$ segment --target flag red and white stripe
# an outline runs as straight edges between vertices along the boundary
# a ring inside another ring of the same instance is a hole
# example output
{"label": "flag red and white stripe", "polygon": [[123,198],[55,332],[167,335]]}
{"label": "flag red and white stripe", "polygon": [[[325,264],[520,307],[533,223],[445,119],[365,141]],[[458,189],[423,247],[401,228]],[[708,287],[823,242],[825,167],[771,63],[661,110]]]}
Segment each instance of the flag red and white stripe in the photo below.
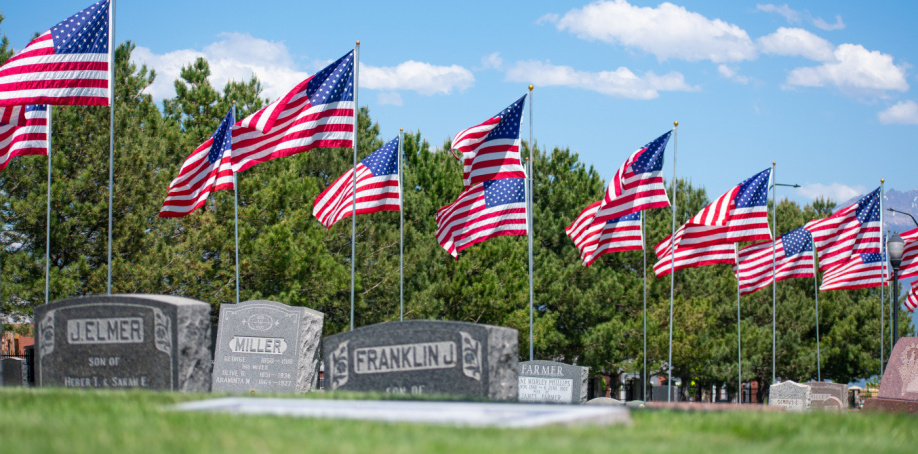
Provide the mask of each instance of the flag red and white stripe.
{"label": "flag red and white stripe", "polygon": [[867,288],[890,285],[885,278],[885,259],[884,254],[874,253],[866,253],[857,255],[846,263],[830,269],[824,273],[822,283],[818,290],[822,291]]}
{"label": "flag red and white stripe", "polygon": [[[64,105],[109,105],[110,54],[109,49],[110,0],[104,0],[94,4],[41,34],[0,67],[0,107],[33,104]],[[16,112],[3,112],[4,117],[16,118]]]}
{"label": "flag red and white stripe", "polygon": [[904,305],[905,305],[906,309],[913,313],[918,306],[918,283],[913,283]]}
{"label": "flag red and white stripe", "polygon": [[354,87],[353,80],[354,52],[352,51],[299,84],[284,96],[242,120],[233,127],[233,167],[237,173],[259,163],[307,151],[316,148],[343,147],[353,148],[355,105],[353,99]]}
{"label": "flag red and white stripe", "polygon": [[48,155],[48,107],[44,105],[28,106],[23,108],[23,115],[26,120],[23,126],[8,124],[0,124],[0,170],[6,169],[13,157],[27,155]]}
{"label": "flag red and white stripe", "polygon": [[[399,185],[398,160],[399,138],[397,137],[357,164],[357,215],[382,211],[399,211],[400,190]],[[313,214],[326,228],[330,228],[334,223],[353,214],[353,175],[353,169],[349,169],[320,194],[315,200]]]}
{"label": "flag red and white stripe", "polygon": [[838,211],[829,217],[808,222],[804,227],[812,233],[818,254],[820,270],[827,270],[846,263],[854,259],[860,253],[879,253],[881,249],[880,198],[879,188],[855,203]]}
{"label": "flag red and white stripe", "polygon": [[900,235],[905,244],[899,270],[899,277],[902,279],[918,277],[918,228],[905,232]]}
{"label": "flag red and white stripe", "polygon": [[463,163],[463,184],[465,189],[480,182],[497,179],[516,178],[525,178],[525,173],[520,158],[520,149],[521,143],[519,132],[525,100],[523,96],[504,110],[480,124],[464,130],[455,135],[450,148],[460,150]]}
{"label": "flag red and white stripe", "polygon": [[643,249],[643,242],[641,220],[641,212],[633,213],[629,215],[607,221],[597,222],[595,216],[602,202],[598,201],[585,208],[575,221],[566,228],[566,233],[574,242],[580,254],[583,265],[589,267],[598,257],[609,253]]}
{"label": "flag red and white stripe", "polygon": [[170,185],[166,198],[159,214],[160,217],[180,217],[188,214],[204,205],[211,192],[227,189],[234,189],[234,178],[231,161],[232,149],[232,142],[230,129],[234,122],[234,116],[232,108],[225,117],[213,135],[195,150],[185,161],[178,175]]}
{"label": "flag red and white stripe", "polygon": [[663,277],[669,274],[673,268],[676,270],[718,264],[735,264],[736,258],[736,243],[724,243],[693,247],[678,247],[673,265],[669,249],[663,244],[668,241],[668,238],[656,246],[655,250],[658,260],[653,267],[656,278]]}
{"label": "flag red and white stripe", "polygon": [[462,192],[454,202],[438,210],[436,215],[438,243],[454,257],[458,257],[458,253],[464,249],[494,237],[508,235],[527,235],[527,223],[525,193],[525,179],[497,179],[479,183]]}

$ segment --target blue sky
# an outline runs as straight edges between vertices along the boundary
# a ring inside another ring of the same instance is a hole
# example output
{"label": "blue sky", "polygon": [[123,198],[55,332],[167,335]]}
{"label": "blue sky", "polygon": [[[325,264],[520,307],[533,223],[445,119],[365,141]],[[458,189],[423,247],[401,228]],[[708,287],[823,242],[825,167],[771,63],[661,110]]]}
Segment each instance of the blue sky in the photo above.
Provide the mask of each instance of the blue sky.
{"label": "blue sky", "polygon": [[[397,134],[398,128],[421,132],[434,146],[505,108],[534,84],[533,134],[539,145],[569,147],[608,178],[634,150],[666,131],[678,119],[678,175],[706,188],[712,199],[777,160],[776,181],[804,185],[799,191],[780,187],[778,196],[804,203],[821,194],[840,202],[875,188],[884,177],[889,188],[905,191],[915,188],[914,136],[918,131],[918,100],[913,26],[918,16],[918,2],[903,2],[877,7],[860,1],[764,3],[691,0],[672,3],[615,0],[595,3],[546,1],[454,2],[406,1],[399,2],[205,1],[118,1],[116,5],[116,40],[131,40],[138,46],[133,58],[156,69],[160,80],[150,90],[157,100],[173,96],[172,84],[181,66],[202,55],[208,58],[214,71],[213,82],[220,87],[229,79],[247,79],[254,71],[272,99],[361,41],[359,102],[381,126],[384,139]],[[25,46],[34,32],[43,31],[90,4],[90,0],[44,0],[40,2],[4,2],[0,10],[6,17],[0,28],[17,50]],[[664,173],[671,179],[673,143],[669,143]],[[527,139],[529,107],[521,134]]]}

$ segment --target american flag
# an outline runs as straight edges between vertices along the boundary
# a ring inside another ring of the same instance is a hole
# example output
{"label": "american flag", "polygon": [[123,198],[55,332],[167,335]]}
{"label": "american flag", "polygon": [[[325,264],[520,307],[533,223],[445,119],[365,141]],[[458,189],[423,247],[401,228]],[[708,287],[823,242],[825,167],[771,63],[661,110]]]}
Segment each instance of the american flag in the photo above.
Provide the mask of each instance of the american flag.
{"label": "american flag", "polygon": [[469,189],[462,192],[454,202],[438,210],[436,217],[437,227],[437,237],[439,244],[453,256],[458,258],[458,252],[473,245],[494,237],[506,235],[527,235],[527,223],[525,193],[525,178],[508,178],[491,180],[476,184]]}
{"label": "american flag", "polygon": [[918,306],[918,283],[913,283],[910,290],[905,302],[905,307],[912,313]]}
{"label": "american flag", "polygon": [[585,208],[575,221],[566,228],[567,235],[573,240],[579,252],[584,266],[588,266],[599,257],[608,253],[643,249],[643,241],[640,211],[622,217],[601,222],[596,221],[596,214],[602,202],[598,201]]}
{"label": "american flag", "polygon": [[851,289],[856,289],[889,285],[884,276],[885,255],[881,253],[863,253],[854,256],[851,260],[824,273],[820,291]]}
{"label": "american flag", "polygon": [[27,155],[48,155],[48,109],[46,105],[27,105],[22,110],[26,120],[24,126],[19,126],[12,124],[0,124],[0,170],[6,169],[13,157]]}
{"label": "american flag", "polygon": [[669,235],[654,248],[659,261],[654,267],[657,277],[668,274],[672,248],[675,243],[676,255],[676,269],[721,263],[734,264],[736,258],[732,243],[771,240],[767,214],[767,195],[771,172],[769,168],[744,181],[707,206],[677,230],[675,236]]}
{"label": "american flag", "polygon": [[8,125],[23,126],[26,124],[26,105],[17,105],[15,106],[0,106],[0,124]]}
{"label": "american flag", "polygon": [[235,121],[233,110],[231,108],[213,135],[195,150],[185,161],[178,175],[170,185],[167,196],[159,214],[160,217],[180,217],[188,214],[205,204],[210,193],[214,191],[234,188],[234,181],[231,160],[233,149],[230,129]]}
{"label": "american flag", "polygon": [[525,95],[498,114],[482,123],[459,132],[453,139],[451,147],[462,152],[464,190],[480,182],[496,179],[511,178],[525,178],[525,172],[520,160],[520,138],[519,134],[525,98]]}
{"label": "american flag", "polygon": [[[357,215],[381,211],[399,211],[400,190],[399,186],[398,161],[399,138],[397,137],[368,156],[357,165]],[[349,170],[337,179],[315,199],[313,215],[328,229],[339,220],[352,215],[353,209],[353,168]]]}
{"label": "american flag", "polygon": [[918,277],[918,228],[905,232],[900,235],[905,244],[899,270],[899,277],[902,279],[914,277]]}
{"label": "american flag", "polygon": [[747,246],[738,251],[736,274],[739,283],[741,295],[747,295],[766,287],[775,280],[779,281],[794,278],[811,278],[815,276],[815,255],[811,233],[801,227],[781,236],[775,245],[774,254],[774,271],[772,257],[772,242],[768,241]]}
{"label": "american flag", "polygon": [[812,233],[819,258],[819,270],[826,270],[849,262],[859,254],[866,253],[879,253],[881,245],[880,204],[880,188],[864,196],[857,202],[840,210],[829,217],[808,222],[804,227]]}
{"label": "american flag", "polygon": [[[0,67],[0,106],[9,106],[31,104],[74,105],[109,105],[109,85],[110,67],[109,44],[110,0],[104,0],[94,4],[53,27],[36,38],[17,54]],[[4,115],[16,116],[15,112],[5,112]]]}
{"label": "american flag", "polygon": [[663,277],[670,274],[672,268],[676,270],[718,264],[735,264],[736,258],[736,243],[731,243],[711,244],[711,245],[687,248],[677,248],[674,265],[672,262],[668,247],[661,242],[655,249],[658,259],[654,267],[655,277]]}
{"label": "american flag", "polygon": [[232,130],[234,149],[232,163],[237,173],[259,163],[307,151],[316,148],[341,147],[353,147],[354,137],[353,121],[355,113],[354,96],[354,50],[302,82],[281,98],[237,123]]}
{"label": "american flag", "polygon": [[601,207],[597,215],[599,221],[617,218],[646,209],[670,206],[662,176],[662,172],[664,152],[672,131],[669,131],[635,152],[630,156],[616,173],[609,185]]}

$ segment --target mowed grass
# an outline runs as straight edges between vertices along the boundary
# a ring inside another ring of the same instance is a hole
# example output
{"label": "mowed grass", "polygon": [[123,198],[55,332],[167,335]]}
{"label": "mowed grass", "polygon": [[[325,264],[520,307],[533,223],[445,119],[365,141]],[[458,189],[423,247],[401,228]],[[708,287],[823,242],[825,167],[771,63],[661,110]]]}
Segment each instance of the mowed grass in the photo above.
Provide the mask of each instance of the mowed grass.
{"label": "mowed grass", "polygon": [[[417,424],[394,424],[371,422],[171,411],[169,407],[176,403],[207,398],[211,396],[137,391],[125,392],[0,388],[0,453],[237,453],[242,452],[265,453],[470,453],[477,454],[515,452],[530,454],[653,452],[755,453],[760,452],[902,452],[914,453],[918,442],[918,416],[850,412],[846,414],[799,414],[752,412],[682,412],[641,409],[632,412],[632,426],[554,426],[531,429],[480,429]],[[309,398],[350,398],[367,396],[315,394]]]}

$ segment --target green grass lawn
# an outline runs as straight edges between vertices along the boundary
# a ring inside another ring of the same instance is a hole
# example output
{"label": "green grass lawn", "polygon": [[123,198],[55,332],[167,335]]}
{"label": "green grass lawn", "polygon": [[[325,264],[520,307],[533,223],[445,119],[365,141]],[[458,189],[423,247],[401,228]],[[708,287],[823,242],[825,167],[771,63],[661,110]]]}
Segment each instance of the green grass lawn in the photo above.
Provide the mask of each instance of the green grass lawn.
{"label": "green grass lawn", "polygon": [[7,453],[203,453],[272,452],[297,453],[373,453],[446,452],[482,454],[510,452],[564,454],[568,453],[673,452],[741,453],[772,452],[900,452],[914,453],[918,444],[918,417],[903,415],[853,413],[841,414],[798,414],[751,412],[681,412],[640,409],[632,412],[633,426],[576,427],[554,426],[531,429],[474,429],[442,426],[311,419],[268,416],[237,416],[217,413],[177,412],[166,409],[174,403],[204,398],[209,396],[135,391],[122,392],[0,388],[0,452]]}

